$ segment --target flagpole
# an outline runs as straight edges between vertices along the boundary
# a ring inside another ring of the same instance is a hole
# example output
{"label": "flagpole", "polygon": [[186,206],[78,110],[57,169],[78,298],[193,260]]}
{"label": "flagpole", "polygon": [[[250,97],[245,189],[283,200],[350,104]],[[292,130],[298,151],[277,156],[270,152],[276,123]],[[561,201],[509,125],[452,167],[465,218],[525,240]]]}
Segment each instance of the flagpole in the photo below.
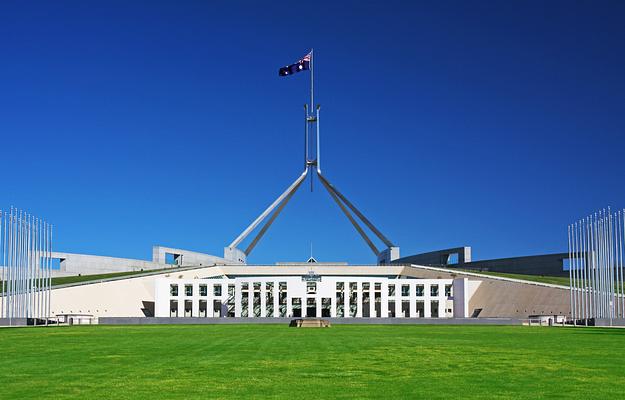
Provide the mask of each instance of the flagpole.
{"label": "flagpole", "polygon": [[311,55],[310,63],[310,67],[311,75],[310,73],[311,79],[311,99],[310,108],[309,110],[311,113],[314,112],[314,55],[313,53],[314,49],[311,49],[310,55]]}

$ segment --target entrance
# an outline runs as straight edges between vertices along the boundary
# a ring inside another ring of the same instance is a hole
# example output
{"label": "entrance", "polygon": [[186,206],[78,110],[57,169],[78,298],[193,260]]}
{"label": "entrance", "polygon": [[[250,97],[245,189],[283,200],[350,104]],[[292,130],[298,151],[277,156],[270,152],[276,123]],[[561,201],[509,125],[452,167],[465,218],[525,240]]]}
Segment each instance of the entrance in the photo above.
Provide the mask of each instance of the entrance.
{"label": "entrance", "polygon": [[308,317],[316,317],[316,313],[317,309],[316,300],[315,298],[307,298],[307,302],[306,315]]}

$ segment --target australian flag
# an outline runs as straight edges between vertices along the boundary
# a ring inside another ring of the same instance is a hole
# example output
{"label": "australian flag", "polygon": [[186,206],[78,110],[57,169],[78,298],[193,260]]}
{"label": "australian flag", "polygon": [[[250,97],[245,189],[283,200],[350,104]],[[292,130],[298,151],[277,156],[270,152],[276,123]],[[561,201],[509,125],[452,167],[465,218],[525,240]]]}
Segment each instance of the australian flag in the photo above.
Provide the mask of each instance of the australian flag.
{"label": "australian flag", "polygon": [[279,76],[287,76],[295,74],[295,73],[310,69],[310,66],[312,54],[309,53],[301,59],[295,63],[281,68],[279,70]]}

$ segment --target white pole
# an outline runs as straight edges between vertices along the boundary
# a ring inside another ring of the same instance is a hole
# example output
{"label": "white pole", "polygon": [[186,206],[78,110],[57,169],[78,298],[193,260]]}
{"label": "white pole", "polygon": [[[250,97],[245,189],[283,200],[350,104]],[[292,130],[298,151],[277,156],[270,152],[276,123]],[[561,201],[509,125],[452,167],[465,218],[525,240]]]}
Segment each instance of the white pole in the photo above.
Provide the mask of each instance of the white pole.
{"label": "white pole", "polygon": [[586,313],[586,319],[585,323],[587,324],[591,314],[591,307],[592,307],[589,289],[590,287],[589,262],[588,253],[589,255],[588,226],[588,216],[584,220],[584,275],[586,284],[585,285]]}
{"label": "white pole", "polygon": [[572,251],[571,238],[571,224],[568,227],[568,239],[569,261],[569,285],[570,299],[571,317],[575,325],[574,303],[573,302],[573,279],[572,275],[573,265]]}
{"label": "white pole", "polygon": [[[621,214],[621,210],[619,210],[619,238],[619,250],[620,258],[619,262],[620,276],[620,286],[619,284],[620,291],[621,311],[622,309],[621,318],[625,318],[625,293],[623,267],[623,241],[625,238],[625,209]],[[622,220],[621,215],[623,218]]]}
{"label": "white pole", "polygon": [[572,278],[573,296],[573,314],[574,324],[575,326],[578,318],[577,308],[576,277],[577,258],[575,242],[575,232],[578,224],[574,221],[572,228],[572,248],[573,260],[572,269],[573,269],[572,273],[573,279]]}
{"label": "white pole", "polygon": [[8,275],[9,281],[7,287],[7,318],[11,319],[12,315],[11,309],[12,309],[13,296],[12,293],[14,287],[13,280],[13,265],[12,261],[13,253],[13,236],[12,232],[13,220],[13,210],[11,205],[9,217],[9,224],[7,228],[8,239],[7,242],[7,256],[6,254],[7,261]]}
{"label": "white pole", "polygon": [[584,290],[585,280],[584,282],[583,271],[584,266],[583,259],[584,255],[583,250],[583,220],[579,221],[577,236],[578,236],[578,251],[579,255],[578,260],[578,279],[580,310],[580,319],[585,319],[586,312]]}
{"label": "white pole", "polygon": [[315,109],[314,102],[314,57],[313,53],[314,49],[311,49],[310,54],[311,55],[310,60],[310,72],[311,81],[310,79],[311,85],[311,97],[310,108],[311,116]]}
{"label": "white pole", "polygon": [[48,266],[48,306],[47,315],[50,316],[50,312],[51,288],[51,261],[52,243],[53,225],[50,225],[50,236],[49,241],[47,258]]}
{"label": "white pole", "polygon": [[0,260],[2,263],[2,275],[0,279],[2,284],[1,286],[2,294],[1,292],[2,298],[2,307],[0,307],[0,318],[4,318],[4,310],[6,303],[5,276],[6,262],[4,261],[5,249],[4,243],[5,239],[4,230],[3,231],[4,225],[4,215],[1,209],[0,212]]}
{"label": "white pole", "polygon": [[18,253],[18,260],[19,276],[18,309],[17,317],[22,318],[24,311],[24,276],[23,265],[24,251],[23,219],[22,210],[19,211],[17,230],[18,228],[18,246],[19,244]]}

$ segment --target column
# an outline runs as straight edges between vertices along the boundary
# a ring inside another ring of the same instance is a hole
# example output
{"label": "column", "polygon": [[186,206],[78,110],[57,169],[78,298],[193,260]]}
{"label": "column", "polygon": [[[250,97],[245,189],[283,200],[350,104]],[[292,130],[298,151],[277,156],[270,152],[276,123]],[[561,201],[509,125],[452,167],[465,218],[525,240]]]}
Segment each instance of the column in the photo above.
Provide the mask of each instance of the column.
{"label": "column", "polygon": [[376,314],[375,307],[375,283],[371,281],[368,282],[370,288],[369,293],[369,310],[368,310],[370,319],[371,318],[375,318]]}
{"label": "column", "polygon": [[330,283],[333,285],[331,293],[331,302],[330,315],[332,318],[336,318],[336,311],[337,307],[336,294],[337,290],[336,289],[336,282],[332,282],[334,283]]}
{"label": "column", "polygon": [[193,283],[193,297],[191,298],[192,302],[192,316],[194,317],[198,317],[199,315],[199,284],[197,283]]}
{"label": "column", "polygon": [[266,317],[266,282],[261,281],[260,296],[260,306],[261,308],[260,313],[260,317]]}
{"label": "column", "polygon": [[396,317],[402,318],[403,316],[401,312],[401,303],[402,299],[401,294],[401,288],[402,284],[400,279],[396,279],[395,282],[395,313]]}
{"label": "column", "polygon": [[242,295],[241,288],[241,282],[237,280],[236,282],[235,280],[235,317],[240,318],[241,316],[241,312],[242,304],[241,299]]}
{"label": "column", "polygon": [[410,283],[410,294],[409,298],[410,304],[410,317],[413,318],[417,318],[416,301],[417,300],[416,295],[416,283]]}
{"label": "column", "polygon": [[349,282],[347,281],[345,282],[344,283],[344,317],[346,318],[350,318],[350,311],[349,313],[350,308],[349,301],[350,293]]}
{"label": "column", "polygon": [[431,281],[426,282],[428,283],[424,283],[424,295],[423,299],[424,303],[424,317],[427,318],[431,318],[431,296],[430,298],[431,290]]}
{"label": "column", "polygon": [[323,305],[322,298],[319,294],[316,294],[315,298],[316,306],[316,316],[317,318],[321,318],[322,316],[322,309]]}
{"label": "column", "polygon": [[186,298],[185,293],[185,287],[184,283],[179,283],[178,300],[178,317],[184,317],[185,313],[184,312],[184,306]]}
{"label": "column", "polygon": [[254,316],[254,311],[253,300],[254,292],[253,281],[248,282],[248,318],[250,318]]}
{"label": "column", "polygon": [[388,318],[388,284],[387,280],[386,280],[382,282],[381,287],[381,317],[384,318]]}
{"label": "column", "polygon": [[273,295],[274,313],[274,317],[278,317],[280,316],[279,305],[279,281],[274,281],[273,284]]}
{"label": "column", "polygon": [[288,317],[292,317],[293,313],[292,304],[292,300],[290,294],[292,292],[294,292],[293,283],[288,281],[287,281],[286,302],[286,316]]}
{"label": "column", "polygon": [[356,315],[357,318],[362,318],[362,310],[363,306],[362,301],[363,296],[362,295],[363,290],[362,287],[362,282],[357,282],[356,289],[357,296],[356,299],[357,308]]}
{"label": "column", "polygon": [[209,284],[210,280],[206,283],[207,287],[207,293],[206,300],[207,304],[206,317],[211,318],[214,316],[213,309],[213,295],[214,297],[212,284]]}

